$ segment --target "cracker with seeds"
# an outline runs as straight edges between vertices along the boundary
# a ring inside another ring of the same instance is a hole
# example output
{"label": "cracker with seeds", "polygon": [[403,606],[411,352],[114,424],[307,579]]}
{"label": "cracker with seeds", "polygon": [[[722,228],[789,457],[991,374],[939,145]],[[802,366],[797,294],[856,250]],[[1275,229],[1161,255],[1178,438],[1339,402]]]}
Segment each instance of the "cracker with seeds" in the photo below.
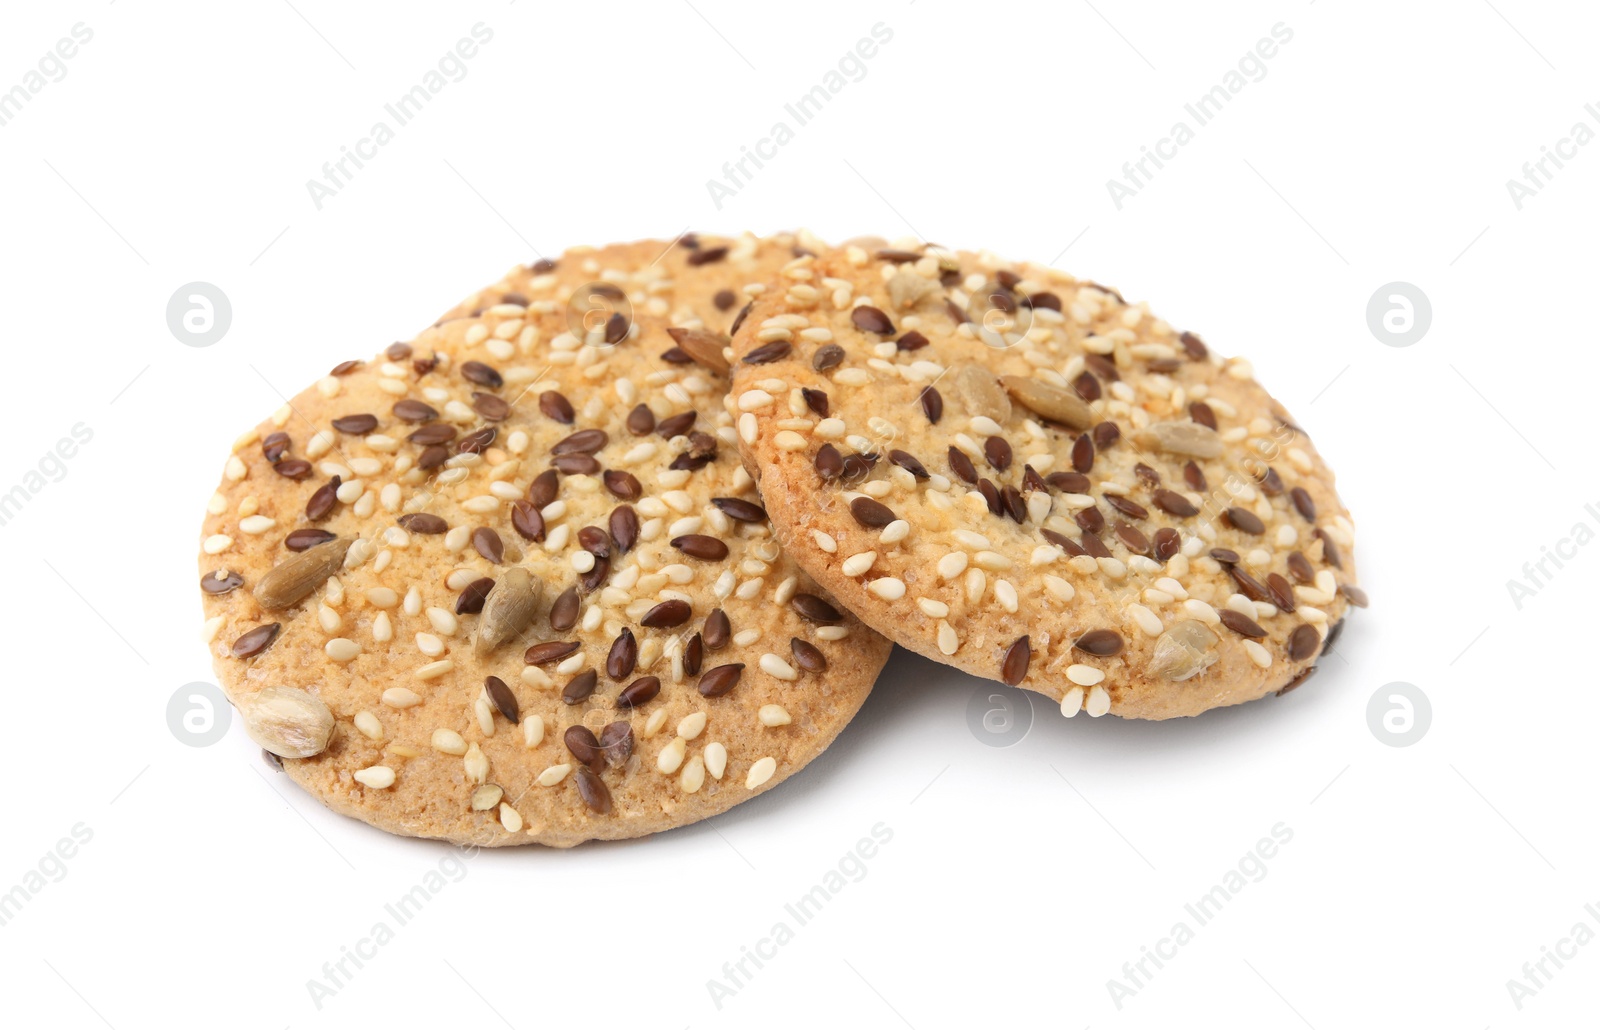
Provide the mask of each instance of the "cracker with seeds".
{"label": "cracker with seeds", "polygon": [[200,565],[206,636],[220,680],[253,738],[278,757],[291,778],[331,808],[391,832],[489,846],[633,837],[691,823],[773,788],[821,752],[861,706],[891,646],[838,608],[782,552],[737,451],[725,377],[693,360],[717,362],[735,318],[778,269],[817,243],[787,235],[766,240],[693,238],[579,250],[514,271],[414,339],[367,361],[346,361],[238,440],[204,520]]}
{"label": "cracker with seeds", "polygon": [[1106,287],[1043,268],[939,248],[866,242],[792,260],[756,301],[734,338],[733,408],[742,452],[787,552],[850,611],[903,646],[974,674],[1041,692],[1061,702],[1063,713],[1164,719],[1246,701],[1302,683],[1337,632],[1348,606],[1366,604],[1354,576],[1351,521],[1334,491],[1334,478],[1307,436],[1253,378],[1248,362],[1225,358]]}

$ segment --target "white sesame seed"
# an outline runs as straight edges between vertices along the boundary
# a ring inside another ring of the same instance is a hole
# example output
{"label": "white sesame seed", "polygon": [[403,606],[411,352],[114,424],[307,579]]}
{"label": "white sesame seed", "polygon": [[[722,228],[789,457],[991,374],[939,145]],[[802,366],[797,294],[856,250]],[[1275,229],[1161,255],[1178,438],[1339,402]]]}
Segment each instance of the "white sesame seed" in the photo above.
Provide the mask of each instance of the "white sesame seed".
{"label": "white sesame seed", "polygon": [[571,771],[572,765],[563,763],[547,767],[537,778],[537,783],[541,786],[553,786],[561,782]]}
{"label": "white sesame seed", "polygon": [[1075,686],[1065,691],[1060,705],[1060,709],[1063,715],[1068,718],[1074,717],[1083,708],[1084,691],[1082,687]]}
{"label": "white sesame seed", "polygon": [[942,619],[937,624],[937,645],[942,654],[954,655],[959,647],[959,638],[953,627],[946,621]]}
{"label": "white sesame seed", "polygon": [[355,641],[345,638],[333,638],[324,645],[324,651],[329,659],[341,663],[348,663],[360,655],[362,649]]}
{"label": "white sesame seed", "polygon": [[374,641],[381,643],[389,642],[393,637],[392,623],[387,613],[380,611],[373,620],[371,631]]}
{"label": "white sesame seed", "polygon": [[771,406],[774,402],[773,395],[763,390],[756,389],[745,391],[739,395],[737,402],[739,409],[747,412],[763,410]]}
{"label": "white sesame seed", "polygon": [[982,600],[987,587],[987,578],[983,570],[976,568],[970,568],[964,578],[964,592],[969,605],[975,605]]}
{"label": "white sesame seed", "polygon": [[1220,617],[1211,605],[1197,599],[1191,598],[1183,603],[1184,610],[1190,617],[1208,625],[1214,625],[1220,623]]}
{"label": "white sesame seed", "polygon": [[942,580],[954,579],[967,569],[968,558],[965,552],[952,551],[940,558],[935,568]]}
{"label": "white sesame seed", "polygon": [[1013,568],[1013,561],[1008,557],[996,551],[983,550],[976,553],[972,560],[975,565],[987,571],[1005,571]]}
{"label": "white sesame seed", "polygon": [[1244,650],[1253,663],[1263,669],[1270,667],[1272,660],[1271,653],[1263,646],[1255,640],[1246,639],[1242,641]]}
{"label": "white sesame seed", "polygon": [[803,451],[807,446],[805,438],[792,430],[784,430],[777,433],[773,438],[773,444],[780,450],[791,452]]}
{"label": "white sesame seed", "polygon": [[705,747],[704,758],[707,770],[713,778],[720,781],[724,774],[727,758],[726,746],[719,742],[712,742]]}
{"label": "white sesame seed", "polygon": [[489,760],[483,753],[477,743],[473,742],[469,745],[463,760],[463,768],[468,781],[482,785],[487,779],[489,768]]}
{"label": "white sesame seed", "polygon": [[994,585],[994,594],[997,601],[1006,612],[1013,613],[1018,612],[1019,600],[1015,586],[1005,579],[998,579]]}
{"label": "white sesame seed", "polygon": [[841,568],[845,575],[852,577],[860,576],[870,570],[877,558],[876,552],[868,551],[849,556],[842,563]]}
{"label": "white sesame seed", "polygon": [[529,715],[524,718],[522,724],[524,748],[532,748],[538,746],[543,740],[545,733],[545,724],[543,718],[537,715]]}
{"label": "white sesame seed", "polygon": [[1066,672],[1067,678],[1074,684],[1087,687],[1096,685],[1104,681],[1105,675],[1103,671],[1095,667],[1080,663],[1076,663],[1069,666]]}
{"label": "white sesame seed", "polygon": [[1187,599],[1188,593],[1179,581],[1169,576],[1165,576],[1156,580],[1152,586],[1176,599]]}
{"label": "white sesame seed", "polygon": [[922,597],[917,602],[919,609],[925,614],[932,618],[945,618],[949,613],[949,608],[947,604],[932,598]]}
{"label": "white sesame seed", "polygon": [[1058,601],[1065,602],[1071,601],[1075,595],[1075,588],[1066,580],[1056,575],[1046,574],[1042,579],[1046,592]]}
{"label": "white sesame seed", "polygon": [[444,659],[423,666],[416,670],[417,678],[425,681],[434,679],[453,669],[454,665],[452,660]]}
{"label": "white sesame seed", "polygon": [[758,663],[761,670],[777,679],[787,681],[794,681],[798,679],[798,673],[790,664],[776,654],[770,653],[764,653],[760,658]]}
{"label": "white sesame seed", "polygon": [[867,589],[880,598],[891,601],[898,600],[904,596],[906,589],[905,583],[900,579],[893,577],[884,577],[872,581],[867,584]]}
{"label": "white sesame seed", "polygon": [[1092,717],[1097,718],[1104,715],[1109,711],[1111,700],[1107,691],[1101,686],[1095,686],[1090,689],[1083,709]]}
{"label": "white sesame seed", "polygon": [[[643,727],[642,736],[646,738],[652,737],[659,733],[668,718],[666,708],[658,708],[650,716]],[[677,682],[682,682],[680,677]]]}
{"label": "white sesame seed", "polygon": [[676,730],[677,735],[687,740],[696,739],[705,728],[707,721],[706,713],[702,711],[697,711],[683,717],[677,725]]}
{"label": "white sesame seed", "polygon": [[759,720],[764,727],[776,727],[790,724],[792,720],[789,714],[782,706],[775,704],[765,704],[760,709],[758,715]]}
{"label": "white sesame seed", "polygon": [[880,533],[880,542],[887,545],[893,545],[906,539],[910,532],[910,523],[903,519],[894,519]]}
{"label": "white sesame seed", "polygon": [[203,544],[203,551],[209,555],[216,555],[228,549],[232,544],[232,538],[223,534],[216,534],[207,538]]}
{"label": "white sesame seed", "polygon": [[677,771],[685,757],[687,744],[683,738],[679,737],[666,744],[658,755],[656,765],[659,772],[669,775]]}
{"label": "white sesame seed", "polygon": [[432,747],[441,752],[455,756],[464,756],[467,752],[467,743],[460,733],[446,728],[440,728],[433,731],[431,738]]}
{"label": "white sesame seed", "polygon": [[813,434],[819,438],[827,440],[839,439],[845,434],[846,424],[838,417],[829,417],[819,420],[813,430]]}
{"label": "white sesame seed", "polygon": [[316,460],[333,448],[336,441],[333,432],[326,430],[322,430],[314,434],[308,439],[305,449],[305,456],[311,460]]}
{"label": "white sesame seed", "polygon": [[248,535],[259,535],[268,531],[276,525],[276,521],[269,517],[261,515],[254,515],[240,520],[238,527],[240,531]]}
{"label": "white sesame seed", "polygon": [[383,732],[381,724],[376,715],[369,710],[361,710],[354,716],[353,722],[358,731],[368,738],[374,740],[381,739]]}
{"label": "white sesame seed", "polygon": [[754,789],[769,781],[776,771],[776,760],[769,756],[760,759],[752,765],[747,775],[745,786],[749,789]]}
{"label": "white sesame seed", "polygon": [[415,635],[415,643],[419,651],[427,657],[436,657],[444,652],[444,643],[436,636],[429,633],[420,632]]}
{"label": "white sesame seed", "polygon": [[1151,637],[1159,636],[1163,630],[1162,622],[1156,615],[1143,605],[1137,604],[1129,604],[1125,610],[1142,632]]}
{"label": "white sesame seed", "polygon": [[[459,628],[459,622],[456,616],[448,610],[438,607],[429,607],[426,611],[429,622],[436,632],[444,636],[453,636]],[[410,596],[408,591],[408,601]]]}
{"label": "white sesame seed", "polygon": [[1030,566],[1035,568],[1050,564],[1064,556],[1064,552],[1058,546],[1047,544],[1042,544],[1035,547],[1031,553],[1029,562]]}
{"label": "white sesame seed", "polygon": [[366,787],[377,789],[385,789],[393,785],[396,778],[394,770],[386,766],[378,765],[358,770],[352,774],[352,778]]}
{"label": "white sesame seed", "polygon": [[393,589],[386,587],[375,587],[367,590],[365,595],[367,602],[375,607],[385,609],[395,607],[399,602],[399,596]]}
{"label": "white sesame seed", "polygon": [[747,628],[736,633],[733,638],[733,642],[738,646],[748,646],[760,639],[761,631],[755,628]]}

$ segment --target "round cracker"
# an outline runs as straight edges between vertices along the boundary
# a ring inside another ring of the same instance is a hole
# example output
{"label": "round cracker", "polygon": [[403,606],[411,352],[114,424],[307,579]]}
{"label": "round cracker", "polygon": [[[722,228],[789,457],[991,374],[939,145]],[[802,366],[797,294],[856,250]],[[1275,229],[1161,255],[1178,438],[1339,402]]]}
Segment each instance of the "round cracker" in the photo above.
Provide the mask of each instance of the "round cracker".
{"label": "round cracker", "polygon": [[739,413],[740,447],[786,549],[807,572],[871,627],[913,650],[982,677],[1010,682],[1060,700],[1064,711],[1162,720],[1254,699],[1301,683],[1354,599],[1365,603],[1354,578],[1351,523],[1334,490],[1334,478],[1305,433],[1253,378],[1248,362],[1223,358],[1108,288],[1052,270],[922,246],[893,248],[865,244],[796,259],[759,299],[735,338],[736,367],[730,401]]}
{"label": "round cracker", "polygon": [[[269,686],[300,688],[322,701],[335,717],[331,742],[319,755],[282,761],[290,777],[333,809],[391,832],[489,846],[635,837],[703,819],[768,790],[811,761],[859,710],[891,646],[850,617],[830,615],[820,590],[781,553],[740,462],[724,403],[726,380],[695,364],[680,364],[668,327],[724,334],[747,301],[802,245],[793,237],[657,241],[570,251],[555,262],[517,269],[410,342],[364,363],[344,363],[237,442],[203,526],[202,577],[208,640],[222,685],[237,706]],[[294,553],[285,548],[313,529],[353,542],[337,572],[286,608],[281,583],[262,577]],[[490,608],[511,568],[525,568],[541,590],[528,625],[484,655],[475,647],[486,617],[470,603],[489,578]],[[584,726],[603,740],[605,727],[620,722],[632,732],[631,755],[619,740],[589,768],[567,744],[566,730]],[[527,512],[537,479],[566,451],[540,535]],[[550,625],[553,604],[571,586],[582,592],[574,626],[559,632]],[[341,495],[325,518],[308,519],[308,501],[337,475]],[[247,657],[234,654],[240,639],[264,624],[280,627],[265,648]],[[638,540],[626,549],[610,518],[622,504],[636,512]],[[730,691],[709,697],[700,691],[716,668],[743,665]],[[542,665],[526,664],[532,645],[570,642],[571,655]],[[607,343],[607,305],[631,304],[624,337]],[[657,696],[621,708],[622,689],[656,676]],[[693,428],[645,429],[638,404],[651,412],[651,422],[696,412]],[[602,472],[628,472],[638,481],[640,497],[619,497]],[[486,678],[499,677],[515,700],[515,724],[495,702]],[[728,617],[728,640],[707,647],[705,628],[714,609]],[[572,704],[563,695],[586,671],[596,673],[594,694]],[[631,632],[637,657],[609,665],[619,637]],[[452,437],[431,449],[407,438],[418,430]],[[580,539],[596,549],[610,549],[602,575]],[[574,432],[607,434],[602,447]]]}

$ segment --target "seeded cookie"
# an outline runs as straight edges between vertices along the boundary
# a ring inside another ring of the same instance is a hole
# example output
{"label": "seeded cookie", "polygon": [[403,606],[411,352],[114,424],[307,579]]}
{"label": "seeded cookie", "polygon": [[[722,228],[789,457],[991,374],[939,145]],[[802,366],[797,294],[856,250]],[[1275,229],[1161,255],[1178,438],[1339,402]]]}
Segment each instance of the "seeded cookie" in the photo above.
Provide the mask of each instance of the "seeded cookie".
{"label": "seeded cookie", "polygon": [[918,245],[891,248],[868,243],[796,258],[755,302],[736,335],[732,393],[742,452],[787,552],[849,611],[904,646],[972,673],[1038,691],[1060,701],[1064,713],[1164,719],[1246,701],[1301,683],[1339,626],[1348,605],[1366,603],[1354,579],[1351,521],[1334,492],[1333,477],[1304,432],[1257,383],[1247,362],[1219,357],[1192,333],[1179,332],[1111,289],[1052,270]]}
{"label": "seeded cookie", "polygon": [[806,246],[794,238],[649,242],[573,252],[511,273],[410,342],[395,344],[372,361],[346,361],[237,441],[204,521],[200,584],[216,671],[254,739],[280,758],[288,776],[332,808],[392,832],[490,846],[632,837],[695,822],[773,787],[818,755],[860,708],[891,646],[840,610],[782,553],[738,452],[723,377],[692,361],[674,335],[707,354],[762,285]]}

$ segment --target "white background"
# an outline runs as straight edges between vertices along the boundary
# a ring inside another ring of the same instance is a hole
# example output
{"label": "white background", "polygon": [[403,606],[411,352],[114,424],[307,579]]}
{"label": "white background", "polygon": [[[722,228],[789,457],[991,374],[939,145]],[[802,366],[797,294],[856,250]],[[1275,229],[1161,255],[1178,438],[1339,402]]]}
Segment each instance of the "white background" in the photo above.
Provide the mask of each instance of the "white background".
{"label": "white background", "polygon": [[[1591,1023],[1600,997],[1600,943],[1584,947],[1518,1010],[1506,984],[1582,921],[1600,932],[1600,839],[1594,821],[1596,547],[1583,548],[1518,610],[1506,584],[1594,515],[1595,245],[1600,146],[1588,145],[1518,210],[1504,185],[1600,102],[1592,51],[1600,19],[1573,3],[1137,3],[772,5],[706,0],[621,4],[84,3],[7,5],[0,31],[0,90],[16,84],[79,21],[94,37],[0,132],[7,379],[0,493],[15,487],[77,422],[94,436],[0,531],[6,582],[1,893],[20,883],[77,823],[93,836],[0,931],[0,1017],[8,1026],[561,1026],[596,1021],[659,1027],[968,1026],[1005,1022],[1067,1027],[1569,1027]],[[215,747],[191,748],[168,731],[167,700],[186,683],[209,680],[193,563],[200,515],[233,438],[331,365],[403,338],[511,265],[579,243],[800,226],[830,238],[909,235],[1051,263],[1116,286],[1225,353],[1246,354],[1332,462],[1357,525],[1361,580],[1372,596],[1315,679],[1295,694],[1176,723],[1065,719],[1041,701],[1023,742],[997,749],[967,722],[978,680],[901,653],[840,742],[791,783],[712,822],[636,843],[481,854],[319,1010],[305,986],[452,852],[335,817],[264,766],[237,723]],[[320,211],[304,186],[481,21],[494,39]],[[705,188],[880,21],[894,33],[865,70],[719,211]],[[1281,21],[1293,40],[1120,211],[1105,187]],[[879,822],[894,836],[835,899],[718,1009],[707,988]],[[234,305],[231,330],[214,347],[185,347],[166,328],[167,298],[195,279],[218,284]],[[1368,298],[1391,281],[1415,283],[1432,300],[1432,328],[1415,346],[1387,347],[1367,328]],[[1368,727],[1368,700],[1398,680],[1431,700],[1431,728],[1411,747],[1391,747]],[[1204,928],[1184,912],[1280,822],[1294,839]],[[1196,937],[1118,1009],[1106,984],[1183,919]]]}

